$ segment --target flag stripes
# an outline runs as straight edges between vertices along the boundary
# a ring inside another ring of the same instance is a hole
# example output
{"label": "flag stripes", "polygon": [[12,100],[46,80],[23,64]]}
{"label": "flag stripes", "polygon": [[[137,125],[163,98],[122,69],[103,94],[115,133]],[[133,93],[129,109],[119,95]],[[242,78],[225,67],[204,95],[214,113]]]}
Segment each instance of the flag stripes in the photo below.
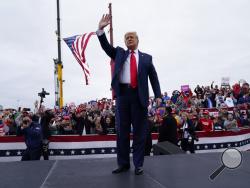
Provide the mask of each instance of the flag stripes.
{"label": "flag stripes", "polygon": [[86,33],[82,35],[78,35],[66,38],[64,38],[64,40],[68,47],[69,47],[75,58],[83,70],[85,78],[86,84],[87,85],[89,84],[90,72],[89,65],[86,63],[85,52],[87,45],[91,36],[95,34],[95,32],[89,32],[91,33]]}

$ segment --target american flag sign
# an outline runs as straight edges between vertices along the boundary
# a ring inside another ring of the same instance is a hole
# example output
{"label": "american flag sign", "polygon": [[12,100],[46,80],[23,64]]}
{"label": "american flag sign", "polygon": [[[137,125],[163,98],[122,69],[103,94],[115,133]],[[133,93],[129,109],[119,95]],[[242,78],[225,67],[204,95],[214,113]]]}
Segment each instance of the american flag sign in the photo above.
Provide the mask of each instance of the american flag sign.
{"label": "american flag sign", "polygon": [[76,35],[71,37],[65,38],[64,39],[65,42],[70,49],[71,51],[82,68],[84,72],[85,77],[86,85],[89,85],[90,71],[88,64],[86,62],[85,55],[85,51],[89,40],[92,35],[95,35],[95,32],[89,32],[91,33],[86,33],[82,35]]}

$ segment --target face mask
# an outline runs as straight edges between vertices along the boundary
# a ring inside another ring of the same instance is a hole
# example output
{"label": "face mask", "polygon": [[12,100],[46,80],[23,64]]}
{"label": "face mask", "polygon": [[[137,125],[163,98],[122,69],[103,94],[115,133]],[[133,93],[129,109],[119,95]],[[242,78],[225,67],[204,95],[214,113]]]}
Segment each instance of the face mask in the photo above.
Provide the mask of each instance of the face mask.
{"label": "face mask", "polygon": [[0,124],[2,124],[2,120],[0,120]]}

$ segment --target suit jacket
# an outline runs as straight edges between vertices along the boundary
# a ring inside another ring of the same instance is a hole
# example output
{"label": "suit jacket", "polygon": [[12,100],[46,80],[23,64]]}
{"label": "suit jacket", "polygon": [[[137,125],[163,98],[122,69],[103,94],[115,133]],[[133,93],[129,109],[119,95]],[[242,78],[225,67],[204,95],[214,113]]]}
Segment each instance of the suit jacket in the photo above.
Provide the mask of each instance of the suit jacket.
{"label": "suit jacket", "polygon": [[[138,89],[140,102],[142,106],[147,107],[148,105],[149,93],[148,82],[148,78],[149,78],[152,86],[155,97],[157,98],[161,97],[161,93],[160,86],[158,78],[156,71],[152,62],[152,56],[149,55],[145,53],[143,53],[139,51],[139,55],[138,74],[137,73],[138,79]],[[112,79],[111,85],[115,92],[117,97],[119,97],[120,93],[119,80],[119,75],[122,69],[123,65],[127,58],[129,54],[129,50],[126,50],[120,47],[115,48],[109,44],[105,34],[100,35],[102,36],[98,36],[98,38],[103,49],[109,57],[113,59],[115,62],[115,66]]]}
{"label": "suit jacket", "polygon": [[[195,128],[192,121],[193,120],[187,119],[187,123],[188,127],[187,127],[186,131],[188,131],[188,132],[193,139],[196,139],[196,135]],[[181,132],[182,138],[183,136],[184,130],[179,131]],[[183,128],[183,124],[184,124],[183,122],[182,126]]]}
{"label": "suit jacket", "polygon": [[168,141],[176,145],[177,145],[177,139],[178,141],[177,134],[177,122],[175,118],[171,115],[166,115],[168,116],[164,117],[162,124],[159,128],[159,133],[158,142]]}

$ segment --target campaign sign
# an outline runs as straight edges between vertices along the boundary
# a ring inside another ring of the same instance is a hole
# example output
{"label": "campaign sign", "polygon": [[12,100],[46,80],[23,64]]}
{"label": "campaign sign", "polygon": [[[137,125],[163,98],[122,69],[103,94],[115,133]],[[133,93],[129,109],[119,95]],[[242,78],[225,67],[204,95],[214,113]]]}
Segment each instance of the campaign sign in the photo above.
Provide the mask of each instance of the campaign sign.
{"label": "campaign sign", "polygon": [[189,90],[189,85],[182,85],[181,87],[181,91],[184,92],[190,91]]}

